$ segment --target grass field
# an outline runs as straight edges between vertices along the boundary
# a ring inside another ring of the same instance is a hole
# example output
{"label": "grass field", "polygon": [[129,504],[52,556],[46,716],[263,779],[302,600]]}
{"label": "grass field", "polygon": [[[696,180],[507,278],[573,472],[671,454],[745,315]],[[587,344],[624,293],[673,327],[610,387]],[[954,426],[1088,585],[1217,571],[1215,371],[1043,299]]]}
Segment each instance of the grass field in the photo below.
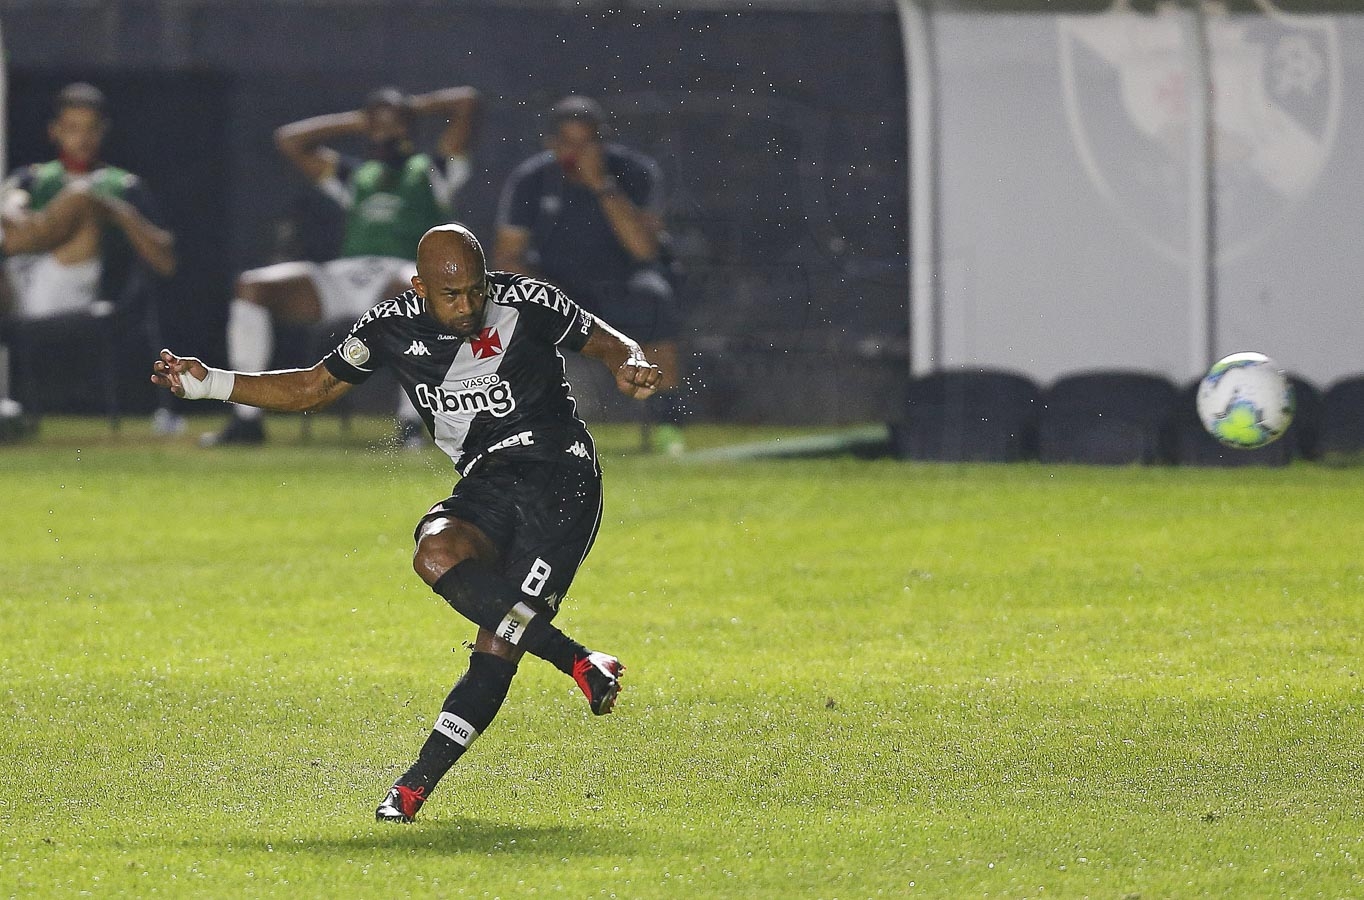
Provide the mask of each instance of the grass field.
{"label": "grass field", "polygon": [[[453,480],[444,457],[370,448],[375,427],[344,437],[325,419],[309,442],[288,433],[267,451],[200,451],[188,440],[145,442],[132,424],[115,439],[98,423],[50,422],[37,443],[0,448],[0,703],[0,896],[141,896],[1086,897],[1364,897],[1364,707],[1360,673],[1364,619],[1364,478],[1360,470],[1307,466],[1258,471],[913,465],[845,459],[698,464],[635,455],[630,429],[598,429],[607,473],[607,517],[559,623],[588,644],[620,655],[630,668],[617,714],[596,720],[568,678],[528,659],[501,714],[409,828],[374,824],[373,806],[414,754],[464,661],[469,628],[409,570],[411,525]],[[697,429],[694,444],[748,440],[760,433]]]}

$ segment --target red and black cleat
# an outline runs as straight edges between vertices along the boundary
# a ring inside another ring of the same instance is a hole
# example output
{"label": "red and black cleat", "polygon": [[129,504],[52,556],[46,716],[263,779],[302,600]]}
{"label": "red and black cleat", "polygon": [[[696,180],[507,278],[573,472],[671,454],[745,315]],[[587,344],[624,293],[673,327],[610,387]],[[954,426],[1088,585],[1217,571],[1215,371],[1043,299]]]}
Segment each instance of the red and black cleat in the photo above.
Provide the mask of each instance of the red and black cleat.
{"label": "red and black cleat", "polygon": [[411,788],[401,785],[395,785],[389,791],[383,802],[376,809],[376,822],[412,823],[426,798],[426,791],[425,787]]}
{"label": "red and black cleat", "polygon": [[607,654],[596,652],[591,652],[576,660],[573,669],[573,677],[589,701],[590,708],[595,715],[605,715],[611,712],[620,689],[619,679],[623,673],[625,668],[618,659]]}

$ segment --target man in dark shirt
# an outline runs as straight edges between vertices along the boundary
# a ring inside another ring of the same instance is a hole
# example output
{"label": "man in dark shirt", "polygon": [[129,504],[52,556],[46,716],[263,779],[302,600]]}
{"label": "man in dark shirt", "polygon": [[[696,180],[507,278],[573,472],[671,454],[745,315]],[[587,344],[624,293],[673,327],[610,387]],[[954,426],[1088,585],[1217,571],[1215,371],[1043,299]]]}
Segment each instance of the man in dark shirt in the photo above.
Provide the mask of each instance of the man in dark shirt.
{"label": "man in dark shirt", "polygon": [[682,450],[677,397],[679,365],[677,339],[681,326],[672,288],[660,263],[663,230],[661,178],[657,164],[646,155],[606,140],[608,127],[603,108],[589,97],[569,96],[553,107],[547,150],[521,163],[508,179],[499,202],[494,262],[498,269],[537,275],[562,288],[592,313],[599,314],[639,340],[650,357],[666,372],[659,394],[648,403],[656,447],[671,453]]}
{"label": "man in dark shirt", "polygon": [[414,567],[425,583],[479,628],[467,672],[451,691],[415,763],[390,790],[375,814],[380,821],[410,822],[443,775],[498,713],[522,655],[528,651],[575,678],[595,715],[612,711],[624,666],[613,656],[588,650],[551,624],[579,567],[593,543],[601,517],[601,474],[592,438],[576,414],[559,349],[572,350],[605,363],[623,394],[643,400],[655,391],[662,377],[634,341],[584,310],[551,284],[511,273],[487,272],[483,252],[474,235],[458,224],[431,228],[419,242],[412,290],[372,307],[335,350],[311,368],[253,374],[216,370],[163,349],[151,381],[189,399],[220,399],[281,411],[312,410],[333,401],[381,367],[391,368],[438,444],[449,455],[461,476],[450,497],[432,507],[417,525]]}

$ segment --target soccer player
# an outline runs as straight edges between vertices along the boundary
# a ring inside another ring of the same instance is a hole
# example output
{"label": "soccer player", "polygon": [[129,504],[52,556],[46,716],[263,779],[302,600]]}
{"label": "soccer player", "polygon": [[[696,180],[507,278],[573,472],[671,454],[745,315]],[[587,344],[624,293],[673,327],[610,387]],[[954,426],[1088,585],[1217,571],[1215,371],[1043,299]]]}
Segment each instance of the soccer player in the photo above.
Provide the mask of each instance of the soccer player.
{"label": "soccer player", "polygon": [[[257,371],[268,367],[274,349],[272,320],[303,324],[338,317],[356,317],[380,300],[402,291],[415,273],[410,252],[426,230],[451,218],[455,195],[472,175],[469,153],[479,101],[472,87],[455,87],[410,97],[393,87],[372,91],[361,110],[318,116],[281,126],[274,135],[278,149],[315,186],[342,206],[347,215],[339,258],[320,264],[303,261],[284,262],[241,273],[227,323],[228,362],[235,369]],[[204,436],[204,444],[261,444],[265,437],[260,410],[239,404],[223,430]],[[411,136],[418,117],[439,115],[448,121],[438,137],[435,156],[417,151]],[[325,144],[340,138],[362,135],[368,143],[368,159],[346,157]],[[421,430],[415,412],[403,401],[397,410],[406,437]]]}
{"label": "soccer player", "polygon": [[607,139],[610,131],[604,110],[594,99],[575,95],[564,98],[551,109],[547,150],[521,163],[508,178],[499,202],[494,264],[498,269],[540,276],[568,292],[591,313],[602,316],[638,339],[667,374],[658,394],[645,405],[655,448],[668,453],[681,453],[678,336],[682,327],[673,291],[662,266],[663,234],[661,176],[657,162],[644,154]]}
{"label": "soccer player", "polygon": [[425,426],[462,476],[449,497],[433,506],[415,527],[414,570],[432,589],[479,628],[467,672],[451,690],[413,766],[397,780],[375,813],[379,821],[410,822],[442,777],[497,714],[524,652],[544,659],[575,679],[595,715],[612,712],[624,668],[614,656],[588,650],[551,624],[601,521],[601,473],[591,435],[576,413],[559,351],[566,348],[603,362],[614,374],[618,389],[640,400],[653,394],[663,376],[634,342],[545,282],[512,273],[488,272],[480,242],[460,224],[432,228],[420,240],[412,289],[367,311],[340,345],[312,368],[253,374],[210,369],[199,360],[163,351],[153,367],[152,382],[189,399],[213,398],[284,412],[315,409],[333,401],[381,367],[390,367],[421,413]]}

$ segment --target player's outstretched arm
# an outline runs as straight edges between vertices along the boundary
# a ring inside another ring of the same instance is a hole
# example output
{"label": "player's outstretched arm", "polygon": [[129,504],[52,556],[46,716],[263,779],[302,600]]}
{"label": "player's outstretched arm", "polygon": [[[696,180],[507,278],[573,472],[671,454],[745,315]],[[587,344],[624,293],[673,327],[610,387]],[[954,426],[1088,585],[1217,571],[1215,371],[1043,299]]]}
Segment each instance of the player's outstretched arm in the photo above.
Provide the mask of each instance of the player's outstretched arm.
{"label": "player's outstretched arm", "polygon": [[352,386],[331,374],[321,362],[309,369],[282,370],[259,373],[243,373],[214,369],[205,365],[198,358],[177,356],[164,348],[153,366],[152,383],[169,390],[177,396],[192,400],[203,399],[226,400],[273,411],[302,412],[323,408],[345,394]]}
{"label": "player's outstretched arm", "polygon": [[635,399],[645,399],[655,392],[662,379],[662,371],[648,361],[638,343],[613,328],[599,318],[594,317],[592,328],[581,355],[599,360],[613,372],[617,387],[624,394]]}

